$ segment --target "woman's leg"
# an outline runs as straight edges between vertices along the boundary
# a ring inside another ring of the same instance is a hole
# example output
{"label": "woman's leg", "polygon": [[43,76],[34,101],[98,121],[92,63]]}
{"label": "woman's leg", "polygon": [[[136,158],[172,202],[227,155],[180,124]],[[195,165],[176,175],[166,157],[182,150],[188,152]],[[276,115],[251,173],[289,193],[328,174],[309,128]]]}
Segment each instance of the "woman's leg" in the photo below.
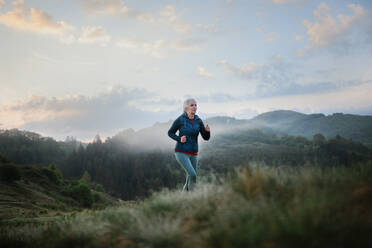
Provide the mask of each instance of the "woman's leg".
{"label": "woman's leg", "polygon": [[[190,156],[190,161],[197,175],[198,163],[198,156],[196,155],[190,155],[189,158]],[[196,180],[196,176],[195,178],[195,182],[193,182],[194,187],[195,186]],[[190,176],[189,179],[190,181]]]}
{"label": "woman's leg", "polygon": [[190,158],[190,160],[195,171],[197,171],[198,167],[198,155],[191,155]]}
{"label": "woman's leg", "polygon": [[186,154],[181,152],[175,152],[175,155],[176,159],[178,162],[186,172],[186,182],[183,188],[183,192],[185,190],[189,191],[193,189],[193,187],[196,182],[196,171],[194,168],[190,158],[191,155]]}
{"label": "woman's leg", "polygon": [[190,178],[187,172],[186,177],[186,181],[183,187],[183,190],[181,191],[188,191],[189,190],[188,185],[189,187],[189,178]]}

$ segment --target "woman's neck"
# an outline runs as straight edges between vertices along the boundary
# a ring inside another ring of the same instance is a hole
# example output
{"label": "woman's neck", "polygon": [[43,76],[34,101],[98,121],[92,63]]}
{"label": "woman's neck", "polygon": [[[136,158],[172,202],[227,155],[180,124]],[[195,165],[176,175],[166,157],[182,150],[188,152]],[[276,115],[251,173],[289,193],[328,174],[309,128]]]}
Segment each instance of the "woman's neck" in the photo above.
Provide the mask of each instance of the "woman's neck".
{"label": "woman's neck", "polygon": [[191,119],[193,119],[195,115],[193,114],[187,113],[188,117]]}

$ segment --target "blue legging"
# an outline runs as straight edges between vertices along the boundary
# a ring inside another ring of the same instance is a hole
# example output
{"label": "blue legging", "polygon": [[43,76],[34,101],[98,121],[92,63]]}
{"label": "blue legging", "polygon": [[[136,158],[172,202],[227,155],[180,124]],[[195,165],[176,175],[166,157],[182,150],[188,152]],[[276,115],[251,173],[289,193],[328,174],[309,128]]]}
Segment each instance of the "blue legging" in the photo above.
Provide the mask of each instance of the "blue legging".
{"label": "blue legging", "polygon": [[188,154],[181,152],[175,152],[175,157],[178,162],[186,172],[186,182],[184,186],[182,191],[190,191],[193,189],[195,182],[196,184],[196,179],[197,173],[196,173],[198,162],[198,155],[194,155]]}

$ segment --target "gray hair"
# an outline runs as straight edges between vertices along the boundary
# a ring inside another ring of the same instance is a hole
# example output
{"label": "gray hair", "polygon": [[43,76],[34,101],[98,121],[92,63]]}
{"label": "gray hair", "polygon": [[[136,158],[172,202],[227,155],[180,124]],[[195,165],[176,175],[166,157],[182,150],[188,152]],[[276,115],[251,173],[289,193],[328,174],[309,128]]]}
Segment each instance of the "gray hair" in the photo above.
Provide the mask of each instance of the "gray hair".
{"label": "gray hair", "polygon": [[187,107],[188,107],[190,102],[192,101],[196,102],[197,101],[193,98],[189,98],[185,100],[183,104],[183,113],[186,112]]}

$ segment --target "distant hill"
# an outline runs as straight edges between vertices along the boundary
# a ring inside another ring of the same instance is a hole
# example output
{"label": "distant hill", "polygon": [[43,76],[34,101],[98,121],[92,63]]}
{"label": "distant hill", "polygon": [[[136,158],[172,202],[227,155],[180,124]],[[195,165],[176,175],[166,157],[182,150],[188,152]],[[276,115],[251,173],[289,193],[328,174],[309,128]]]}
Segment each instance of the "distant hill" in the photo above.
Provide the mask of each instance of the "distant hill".
{"label": "distant hill", "polygon": [[[213,139],[221,134],[225,135],[231,132],[236,134],[238,129],[243,132],[246,130],[258,129],[266,133],[287,134],[297,136],[303,136],[311,140],[315,134],[320,133],[324,135],[327,139],[336,137],[338,135],[354,141],[360,142],[372,149],[372,116],[367,116],[338,113],[327,115],[321,113],[313,114],[306,114],[290,110],[277,110],[260,114],[253,118],[249,119],[238,119],[234,117],[226,116],[218,116],[207,118],[200,116],[203,120],[204,124],[209,124],[212,134],[211,139]],[[53,163],[57,163],[65,159],[75,150],[80,146],[86,147],[88,145],[76,140],[56,141],[49,137],[43,137],[37,133],[15,129],[5,130],[0,130],[0,153],[18,164],[26,164],[30,163],[42,165]],[[176,142],[169,138],[167,133],[174,120],[170,120],[167,122],[157,122],[152,126],[135,131],[133,128],[127,128],[108,138],[113,143],[127,148],[127,150],[146,150],[161,149],[167,151],[172,150]],[[199,148],[201,149],[208,142],[199,137]]]}
{"label": "distant hill", "polygon": [[[372,116],[366,116],[349,114],[337,113],[330,115],[325,115],[321,113],[313,114],[306,114],[290,110],[277,110],[261,114],[251,119],[238,119],[234,117],[224,116],[218,116],[203,119],[203,122],[211,127],[212,138],[216,135],[231,132],[237,129],[241,130],[250,129],[259,129],[262,131],[279,133],[299,136],[303,136],[310,139],[317,133],[321,133],[327,138],[333,138],[337,135],[360,142],[367,146],[372,147]],[[162,123],[157,122],[153,126],[135,131],[131,128],[123,130],[112,137],[114,139],[126,143],[126,142],[139,147],[146,148],[159,148],[170,149],[174,146],[174,142],[167,136],[167,132],[174,120],[169,120],[168,122]],[[201,147],[205,141],[200,138]]]}
{"label": "distant hill", "polygon": [[372,116],[367,116],[338,113],[333,113],[332,115],[316,114],[305,114],[294,111],[286,110],[276,110],[278,111],[267,112],[257,116],[248,121],[249,123],[255,126],[260,126],[263,128],[270,128],[276,131],[286,133],[292,135],[300,135],[311,139],[313,135],[317,133],[322,133],[327,138],[331,138],[337,135],[360,142],[372,148]]}

